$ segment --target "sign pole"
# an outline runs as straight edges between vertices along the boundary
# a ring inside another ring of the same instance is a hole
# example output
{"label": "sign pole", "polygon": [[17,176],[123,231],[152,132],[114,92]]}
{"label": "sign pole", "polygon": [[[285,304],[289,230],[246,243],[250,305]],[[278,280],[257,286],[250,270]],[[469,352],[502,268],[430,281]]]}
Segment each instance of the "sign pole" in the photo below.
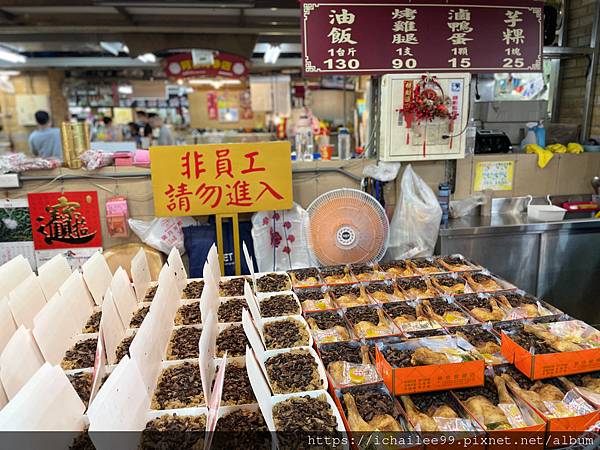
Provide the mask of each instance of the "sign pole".
{"label": "sign pole", "polygon": [[215,223],[216,227],[217,244],[221,273],[225,274],[224,257],[223,230],[223,219],[232,219],[232,226],[234,245],[235,275],[241,275],[241,259],[239,237],[239,222],[237,213],[233,213],[231,214],[217,214]]}

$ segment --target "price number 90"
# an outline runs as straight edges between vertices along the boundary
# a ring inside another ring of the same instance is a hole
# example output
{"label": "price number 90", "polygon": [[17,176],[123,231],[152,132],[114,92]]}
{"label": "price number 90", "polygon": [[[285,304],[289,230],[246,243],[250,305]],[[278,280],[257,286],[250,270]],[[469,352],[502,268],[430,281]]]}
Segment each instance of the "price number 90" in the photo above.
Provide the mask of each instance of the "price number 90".
{"label": "price number 90", "polygon": [[404,60],[400,58],[396,58],[392,60],[392,65],[393,69],[412,69],[416,68],[417,64],[417,60],[414,58],[409,58]]}

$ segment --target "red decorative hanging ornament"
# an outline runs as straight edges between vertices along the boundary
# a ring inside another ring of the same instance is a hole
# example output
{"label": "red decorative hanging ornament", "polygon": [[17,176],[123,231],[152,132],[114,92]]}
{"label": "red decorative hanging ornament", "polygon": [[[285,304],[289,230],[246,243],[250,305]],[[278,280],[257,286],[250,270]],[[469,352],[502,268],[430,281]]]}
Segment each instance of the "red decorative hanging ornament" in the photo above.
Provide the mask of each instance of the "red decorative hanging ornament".
{"label": "red decorative hanging ornament", "polygon": [[[407,86],[405,81],[405,96],[403,108],[399,110],[403,116],[408,128],[411,128],[414,119],[418,125],[424,122],[426,128],[428,122],[432,122],[435,118],[446,119],[450,122],[449,130],[453,130],[453,123],[459,114],[448,109],[449,101],[445,95],[443,89],[434,76],[423,75],[416,85],[410,99],[407,98]],[[426,157],[426,131],[423,140],[423,156]],[[408,133],[407,135],[407,146],[409,142]]]}

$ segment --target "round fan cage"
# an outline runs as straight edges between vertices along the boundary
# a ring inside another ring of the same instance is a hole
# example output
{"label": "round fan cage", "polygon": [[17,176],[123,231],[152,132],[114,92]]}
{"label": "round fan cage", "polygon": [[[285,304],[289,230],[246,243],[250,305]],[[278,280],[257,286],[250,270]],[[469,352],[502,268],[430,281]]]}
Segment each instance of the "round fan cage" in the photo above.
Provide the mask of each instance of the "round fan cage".
{"label": "round fan cage", "polygon": [[385,211],[379,202],[370,195],[362,191],[354,189],[338,189],[324,193],[313,201],[307,209],[309,219],[306,225],[305,233],[312,259],[322,265],[329,265],[363,263],[369,263],[379,261],[384,255],[387,249],[389,237],[389,222]]}

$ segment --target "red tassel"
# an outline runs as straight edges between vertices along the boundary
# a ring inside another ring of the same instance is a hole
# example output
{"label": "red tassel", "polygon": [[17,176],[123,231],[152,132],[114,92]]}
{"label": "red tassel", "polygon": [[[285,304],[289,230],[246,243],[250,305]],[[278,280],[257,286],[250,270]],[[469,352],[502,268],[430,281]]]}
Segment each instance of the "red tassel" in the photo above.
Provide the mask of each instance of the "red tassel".
{"label": "red tassel", "polygon": [[426,138],[424,138],[423,145],[423,157],[426,158]]}

